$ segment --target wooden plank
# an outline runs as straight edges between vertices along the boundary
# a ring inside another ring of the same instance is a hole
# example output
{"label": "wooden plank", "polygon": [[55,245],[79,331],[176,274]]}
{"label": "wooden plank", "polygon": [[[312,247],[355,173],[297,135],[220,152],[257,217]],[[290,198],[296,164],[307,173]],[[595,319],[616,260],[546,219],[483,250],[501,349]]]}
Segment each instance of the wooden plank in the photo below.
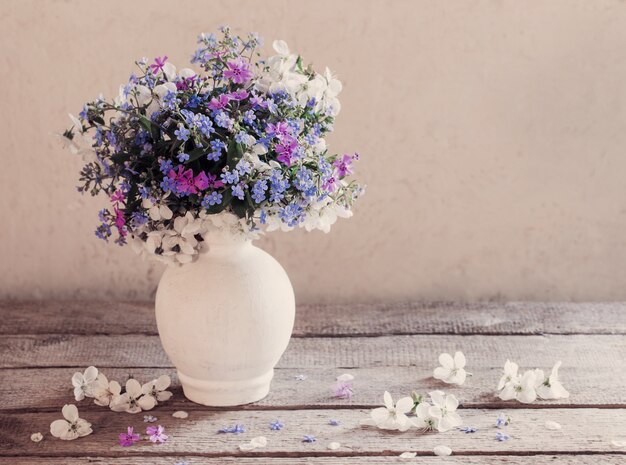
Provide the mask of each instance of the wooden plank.
{"label": "wooden plank", "polygon": [[[414,336],[400,336],[337,338],[293,338],[278,367],[304,369],[311,367],[323,367],[362,368],[384,366],[416,366],[431,369],[438,365],[437,358],[440,353],[462,350],[468,359],[468,372],[480,368],[501,368],[508,357],[524,368],[549,368],[558,360],[563,360],[563,367],[606,368],[612,373],[626,358],[626,339],[619,335],[485,336],[418,335]],[[0,339],[0,368],[39,367],[70,367],[94,365],[98,367],[171,367],[157,336],[135,335],[113,336],[31,335],[27,336],[5,336]]]}
{"label": "wooden plank", "polygon": [[[412,451],[422,455],[432,455],[434,446],[449,445],[456,455],[601,454],[609,453],[626,454],[626,450],[614,448],[611,443],[616,432],[615,425],[623,423],[623,410],[570,409],[538,410],[507,410],[502,412],[512,418],[512,423],[503,430],[512,438],[503,442],[496,440],[494,423],[496,412],[488,410],[466,410],[461,412],[464,424],[476,427],[478,431],[471,435],[457,430],[441,433],[420,434],[414,430],[403,433],[382,431],[371,427],[360,427],[359,422],[369,414],[364,410],[315,410],[190,412],[189,418],[184,420],[173,418],[170,410],[158,410],[154,412],[170,437],[167,443],[156,445],[144,440],[129,449],[117,445],[117,435],[131,425],[142,432],[146,426],[141,415],[108,412],[85,412],[82,416],[93,424],[94,434],[74,441],[56,440],[47,433],[50,422],[60,417],[59,413],[0,414],[0,456],[61,456],[65,457],[104,456],[196,455],[209,457],[240,456],[262,457],[267,456],[334,456],[385,455],[396,456],[405,451]],[[259,435],[267,436],[267,447],[245,453],[239,451],[237,446]],[[217,433],[218,428],[236,423],[245,424],[246,432],[239,435]],[[285,425],[282,431],[271,431],[268,423],[279,418]],[[47,434],[41,443],[32,443],[30,434],[37,431]],[[545,426],[547,419],[562,424],[562,429],[557,431],[548,430]],[[338,441],[343,446],[335,451],[328,450],[327,445],[332,441]],[[314,435],[318,440],[314,443],[302,443],[303,435]],[[329,426],[329,419],[339,419],[340,426]]]}
{"label": "wooden plank", "polygon": [[[240,407],[244,409],[350,408],[364,407],[371,408],[381,405],[383,392],[388,389],[397,396],[409,394],[413,391],[425,393],[438,389],[454,394],[460,399],[464,408],[528,408],[529,406],[511,401],[503,402],[495,396],[495,386],[500,375],[500,368],[478,368],[462,387],[445,385],[432,378],[432,370],[415,367],[380,367],[343,370],[332,368],[309,368],[305,370],[289,368],[276,370],[270,395],[259,402]],[[76,369],[68,368],[45,368],[41,369],[10,369],[0,370],[0,411],[57,411],[60,406],[73,401],[71,378]],[[556,401],[538,401],[530,406],[534,408],[587,407],[600,407],[605,408],[626,407],[626,374],[623,370],[613,371],[596,367],[586,368],[564,367],[560,371],[561,378],[571,393],[570,398]],[[207,409],[185,399],[177,379],[175,370],[168,368],[108,368],[101,370],[110,378],[124,383],[130,374],[141,382],[145,382],[162,374],[169,374],[173,379],[173,397],[167,404],[167,408],[190,410]],[[345,371],[354,375],[354,396],[351,400],[337,399],[332,394],[331,385],[337,376]],[[103,409],[87,400],[80,403],[81,410],[98,411]],[[295,379],[298,374],[304,374],[308,377],[302,381]]]}
{"label": "wooden plank", "polygon": [[[330,305],[298,305],[294,337],[315,336],[326,336],[428,334],[626,334],[626,303],[538,303],[522,302],[500,303],[452,303],[448,302]],[[49,301],[43,302],[0,302],[0,334],[48,334],[52,333],[75,334],[157,334],[152,302]]]}
{"label": "wooden plank", "polygon": [[[100,457],[68,458],[36,457],[0,457],[0,465],[173,465],[183,461],[191,465],[257,465],[261,463],[259,458],[247,457],[228,457],[210,458],[194,456],[166,456],[152,457],[128,457],[122,458]],[[438,465],[491,465],[495,464],[512,465],[623,465],[624,461],[623,455],[569,455],[497,456],[486,456],[438,457],[430,456],[420,457],[419,463]],[[302,457],[298,458],[270,457],[265,456],[261,459],[263,464],[270,465],[378,465],[415,463],[416,459],[405,459],[391,456],[329,457]]]}

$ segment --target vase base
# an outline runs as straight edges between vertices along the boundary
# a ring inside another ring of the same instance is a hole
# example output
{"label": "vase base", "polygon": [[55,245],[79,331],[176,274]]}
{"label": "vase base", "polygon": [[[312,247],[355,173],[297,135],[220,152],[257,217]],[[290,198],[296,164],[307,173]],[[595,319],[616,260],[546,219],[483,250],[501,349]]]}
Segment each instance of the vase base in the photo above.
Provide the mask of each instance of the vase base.
{"label": "vase base", "polygon": [[248,380],[234,381],[211,381],[198,379],[190,377],[178,371],[178,376],[182,386],[185,397],[193,402],[207,406],[220,407],[242,405],[258,401],[262,399],[268,395],[272,378],[274,374],[273,369],[260,376]]}

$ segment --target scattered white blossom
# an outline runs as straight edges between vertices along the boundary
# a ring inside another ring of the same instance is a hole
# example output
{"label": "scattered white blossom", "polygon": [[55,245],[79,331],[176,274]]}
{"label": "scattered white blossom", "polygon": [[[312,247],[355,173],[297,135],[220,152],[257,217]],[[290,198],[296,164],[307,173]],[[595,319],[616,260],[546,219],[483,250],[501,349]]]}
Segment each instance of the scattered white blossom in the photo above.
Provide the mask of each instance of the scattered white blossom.
{"label": "scattered white blossom", "polygon": [[452,450],[450,447],[442,445],[438,445],[440,446],[436,446],[433,450],[434,454],[438,456],[449,456],[452,454]]}
{"label": "scattered white blossom", "polygon": [[124,411],[128,413],[138,413],[144,410],[150,410],[157,404],[153,396],[144,396],[143,393],[142,387],[136,379],[129,379],[126,383],[126,392],[114,398],[111,402],[110,407],[113,411],[120,412]]}
{"label": "scattered white blossom", "polygon": [[373,409],[370,414],[370,418],[371,422],[367,422],[364,424],[372,424],[380,429],[391,430],[397,430],[403,432],[416,425],[407,415],[413,408],[414,403],[412,397],[402,397],[395,405],[389,392],[385,391],[384,396],[384,407]]}
{"label": "scattered white blossom", "polygon": [[415,452],[404,452],[399,455],[400,458],[415,458],[417,455],[417,453]]}
{"label": "scattered white blossom", "polygon": [[342,445],[338,442],[330,442],[327,447],[330,450],[336,450],[340,448],[341,446]]}
{"label": "scattered white blossom", "polygon": [[76,401],[80,401],[87,397],[93,397],[93,391],[96,386],[96,381],[98,376],[98,372],[97,368],[93,366],[89,366],[83,373],[77,372],[72,376],[72,384],[74,387],[74,395]]}
{"label": "scattered white blossom", "polygon": [[433,405],[429,410],[429,415],[437,419],[437,430],[440,432],[444,432],[461,425],[462,423],[461,417],[456,413],[459,403],[458,399],[452,394],[447,395],[441,391],[434,391],[429,394]]}
{"label": "scattered white blossom", "polygon": [[551,430],[559,430],[562,428],[560,424],[554,421],[549,420],[545,422],[545,425],[546,429]]}
{"label": "scattered white blossom", "polygon": [[50,426],[50,431],[53,436],[65,440],[71,440],[91,434],[92,432],[91,424],[83,419],[79,418],[78,410],[76,406],[72,404],[67,404],[62,408],[63,419],[53,421]]}
{"label": "scattered white blossom", "polygon": [[497,390],[499,391],[503,389],[505,386],[513,381],[518,379],[518,368],[519,368],[517,364],[507,359],[504,366],[504,372],[498,384]]}
{"label": "scattered white blossom", "polygon": [[189,414],[185,411],[177,411],[172,414],[172,416],[175,418],[184,419],[188,418]]}
{"label": "scattered white blossom", "polygon": [[454,355],[454,357],[447,353],[442,353],[439,357],[439,362],[442,366],[435,368],[433,374],[434,378],[449,384],[454,384],[461,385],[465,382],[467,374],[464,368],[466,364],[466,359],[463,353],[458,350]]}
{"label": "scattered white blossom", "polygon": [[516,400],[523,403],[531,403],[536,400],[537,396],[536,389],[536,374],[534,370],[527,370],[521,377],[517,376],[505,383],[504,387],[499,394],[500,399],[505,400]]}
{"label": "scattered white blossom", "polygon": [[561,365],[559,360],[553,367],[549,376],[544,377],[542,371],[540,371],[541,375],[537,380],[539,384],[536,389],[537,393],[540,398],[548,400],[551,399],[565,399],[569,397],[569,393],[560,382],[558,376],[558,371]]}
{"label": "scattered white blossom", "polygon": [[159,402],[164,402],[171,398],[172,392],[166,390],[171,384],[171,378],[167,375],[161,375],[160,377],[147,383],[142,386],[142,391],[145,397],[153,397],[155,405]]}
{"label": "scattered white blossom", "polygon": [[267,438],[262,436],[261,436],[251,439],[249,443],[244,443],[239,445],[239,449],[242,451],[250,451],[255,449],[258,448],[266,447],[267,443]]}
{"label": "scattered white blossom", "polygon": [[620,438],[616,439],[613,439],[611,442],[612,445],[619,448],[625,448],[626,446],[626,438]]}
{"label": "scattered white blossom", "polygon": [[121,385],[116,381],[109,381],[103,373],[99,373],[93,390],[94,398],[95,396],[94,403],[100,406],[109,406],[112,400],[121,395]]}
{"label": "scattered white blossom", "polygon": [[37,443],[42,441],[43,439],[43,435],[39,432],[35,432],[37,433],[33,433],[30,437],[31,441],[35,442]]}

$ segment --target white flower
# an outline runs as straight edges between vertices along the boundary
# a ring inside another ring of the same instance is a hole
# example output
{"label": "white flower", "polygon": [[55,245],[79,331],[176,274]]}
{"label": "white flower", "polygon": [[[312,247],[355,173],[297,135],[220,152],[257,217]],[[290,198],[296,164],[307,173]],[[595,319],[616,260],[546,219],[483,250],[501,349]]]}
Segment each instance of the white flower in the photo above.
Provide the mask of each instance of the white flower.
{"label": "white flower", "polygon": [[154,397],[150,396],[143,396],[143,392],[142,387],[136,379],[129,379],[126,383],[126,392],[114,398],[111,402],[110,407],[113,411],[120,412],[124,411],[130,413],[138,413],[144,410],[151,410],[156,404]]}
{"label": "white flower", "polygon": [[351,211],[339,204],[333,202],[330,197],[326,197],[326,198],[308,207],[306,212],[304,221],[300,225],[300,227],[304,227],[307,231],[318,229],[326,233],[330,231],[331,226],[336,222],[338,217],[347,218],[352,217],[352,211]]}
{"label": "white flower", "polygon": [[74,392],[75,400],[78,401],[82,400],[86,397],[93,397],[93,389],[96,385],[96,380],[98,376],[98,371],[96,367],[91,366],[86,369],[84,373],[76,372],[72,377],[72,384],[74,387]]}
{"label": "white flower", "polygon": [[165,390],[171,385],[171,378],[167,375],[163,375],[156,379],[151,381],[147,383],[142,386],[142,391],[145,397],[153,397],[155,405],[159,402],[163,402],[168,400],[172,396],[172,392]]}
{"label": "white flower", "polygon": [[168,220],[173,217],[173,213],[169,207],[164,203],[154,203],[149,199],[143,199],[142,202],[142,207],[148,210],[150,218],[155,221],[158,221],[163,219]]}
{"label": "white flower", "polygon": [[93,390],[93,394],[95,398],[94,403],[100,406],[109,406],[112,400],[120,395],[121,391],[121,385],[116,381],[108,381],[107,377],[102,373],[100,373],[97,378],[96,383]]}
{"label": "white flower", "polygon": [[437,428],[438,432],[444,432],[461,425],[462,421],[460,417],[456,411],[459,404],[458,400],[453,394],[447,395],[440,391],[434,391],[429,394],[433,405],[429,410],[430,415],[438,419]]}
{"label": "white flower", "polygon": [[449,456],[453,453],[451,448],[446,446],[440,445],[441,446],[436,446],[433,450],[434,454],[438,456]]}
{"label": "white flower", "polygon": [[543,399],[564,399],[569,397],[569,393],[560,382],[558,378],[558,371],[561,365],[559,360],[552,369],[551,374],[547,377],[542,376],[537,379],[537,383],[539,383],[536,389],[538,396]]}
{"label": "white flower", "polygon": [[433,375],[435,379],[437,379],[449,384],[454,384],[461,385],[465,382],[467,374],[464,368],[466,364],[466,359],[463,353],[458,350],[454,355],[454,359],[449,353],[442,353],[439,358],[440,367],[435,368]]}
{"label": "white flower", "polygon": [[251,439],[249,443],[240,444],[238,448],[242,451],[249,451],[258,448],[264,447],[267,445],[267,441],[266,437],[260,436],[252,439]]}
{"label": "white flower", "polygon": [[437,429],[439,422],[439,418],[432,415],[431,412],[432,405],[425,401],[421,401],[415,408],[415,412],[416,418],[414,421],[416,427],[421,430],[426,431],[432,431]]}
{"label": "white flower", "polygon": [[559,430],[562,428],[560,424],[554,421],[549,420],[545,422],[545,425],[546,429],[551,430]]}
{"label": "white flower", "polygon": [[371,411],[371,419],[378,428],[388,430],[398,430],[402,432],[407,431],[411,426],[415,426],[411,419],[406,415],[413,409],[413,399],[410,397],[403,397],[394,405],[393,400],[389,392],[385,391],[384,396],[384,401],[385,407],[376,408]]}
{"label": "white flower", "polygon": [[39,432],[35,432],[37,433],[33,433],[30,438],[31,440],[32,441],[37,443],[42,441],[43,439],[43,435]]}
{"label": "white flower", "polygon": [[535,387],[536,387],[536,373],[532,370],[528,370],[520,378],[519,376],[506,383],[499,395],[500,399],[505,400],[517,400],[523,403],[531,403],[536,399],[537,395]]}
{"label": "white flower", "polygon": [[287,44],[284,40],[274,40],[272,45],[274,50],[280,55],[284,56],[288,56],[290,53],[289,48]]}
{"label": "white flower", "polygon": [[50,431],[53,436],[65,440],[71,440],[91,434],[92,432],[91,424],[83,419],[79,418],[78,411],[75,405],[71,404],[67,404],[62,408],[62,413],[65,420],[56,420],[50,424]]}
{"label": "white flower", "polygon": [[518,366],[516,363],[512,362],[507,359],[504,368],[504,373],[500,379],[497,389],[498,391],[503,389],[509,382],[517,381],[519,377],[518,372]]}

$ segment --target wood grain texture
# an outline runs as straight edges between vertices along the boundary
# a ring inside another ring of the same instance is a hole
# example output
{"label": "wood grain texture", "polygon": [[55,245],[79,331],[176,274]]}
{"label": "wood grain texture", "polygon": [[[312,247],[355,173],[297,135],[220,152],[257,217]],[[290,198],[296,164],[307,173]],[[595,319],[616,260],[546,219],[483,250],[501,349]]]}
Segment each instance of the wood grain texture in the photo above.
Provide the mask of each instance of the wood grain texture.
{"label": "wood grain texture", "polygon": [[[626,303],[536,303],[522,302],[500,303],[453,303],[447,302],[415,303],[330,305],[302,305],[297,308],[294,337],[327,336],[430,334],[626,334]],[[0,302],[0,334],[144,334],[157,335],[153,302],[53,301],[49,302]]]}
{"label": "wood grain texture", "polygon": [[[598,407],[603,408],[626,407],[626,374],[622,369],[612,373],[605,368],[564,367],[560,372],[561,379],[572,395],[568,399],[545,401],[538,400],[530,406],[512,401],[501,401],[495,394],[495,386],[500,376],[500,369],[477,368],[463,386],[446,385],[432,378],[431,370],[415,367],[376,367],[344,370],[333,368],[309,368],[305,370],[289,368],[276,370],[270,393],[264,400],[238,408],[244,409],[353,408],[365,407],[372,408],[381,405],[383,392],[387,389],[396,396],[407,395],[413,391],[427,393],[438,388],[458,396],[464,408],[520,408]],[[71,378],[76,369],[68,368],[39,368],[35,369],[0,369],[0,411],[56,411],[60,406],[74,401]],[[173,380],[173,398],[167,403],[167,407],[189,410],[207,409],[185,399],[173,368],[107,368],[102,370],[109,379],[115,379],[123,384],[130,375],[142,382],[146,382],[162,374],[169,374]],[[337,376],[346,372],[354,374],[354,396],[349,400],[335,398],[332,394],[331,385]],[[100,407],[88,401],[81,403],[81,410],[100,411]],[[304,374],[308,377],[302,381],[295,379],[298,374]]]}
{"label": "wood grain texture", "polygon": [[[159,418],[158,423],[164,426],[171,439],[157,446],[145,440],[128,449],[117,445],[117,435],[131,425],[138,431],[146,431],[142,416],[107,411],[97,412],[85,412],[82,417],[93,424],[94,434],[72,441],[63,441],[52,438],[48,432],[49,423],[60,417],[60,412],[48,413],[0,414],[0,455],[57,456],[73,457],[90,455],[119,457],[123,455],[196,455],[213,457],[226,456],[311,456],[398,455],[405,451],[412,451],[422,455],[432,455],[433,448],[438,445],[446,445],[452,448],[455,455],[474,455],[583,454],[605,453],[614,449],[616,453],[626,454],[626,449],[617,449],[611,445],[616,425],[623,420],[623,411],[617,410],[596,411],[592,409],[519,410],[504,410],[504,414],[512,417],[512,423],[503,430],[512,438],[503,442],[496,440],[494,423],[496,414],[493,410],[466,410],[461,412],[464,424],[476,427],[478,431],[472,435],[455,430],[444,433],[421,434],[414,430],[403,433],[383,431],[370,427],[359,427],[360,421],[368,416],[368,410],[354,410],[214,411],[194,411],[184,420],[173,418],[170,409],[157,408],[151,413]],[[237,446],[259,435],[267,436],[268,447],[246,453],[240,452]],[[236,423],[245,424],[246,432],[240,435],[216,433],[219,428]],[[563,424],[563,430],[550,431],[544,426],[547,419]],[[279,418],[286,426],[280,431],[271,431],[268,423]],[[37,430],[46,434],[44,441],[34,444],[29,436]],[[318,441],[310,444],[302,442],[303,435],[314,435]],[[342,447],[335,451],[328,450],[327,445],[332,441],[340,442]],[[340,426],[330,426],[330,418],[340,420]]]}
{"label": "wood grain texture", "polygon": [[492,465],[496,464],[505,465],[624,465],[624,455],[611,455],[578,455],[574,456],[562,455],[502,456],[503,455],[448,457],[423,456],[418,459],[405,459],[393,456],[325,457],[270,457],[266,456],[262,458],[244,457],[225,457],[213,458],[194,456],[163,456],[115,458],[107,457],[60,458],[48,457],[0,457],[0,465],[172,465],[184,461],[191,465],[256,465],[260,464],[275,465],[375,465],[422,463],[436,465]]}
{"label": "wood grain texture", "polygon": [[[558,360],[562,360],[564,366],[606,368],[614,371],[626,358],[626,338],[620,335],[604,335],[496,336],[417,335],[413,336],[400,336],[336,338],[293,338],[277,367],[284,368],[295,368],[304,370],[313,367],[361,368],[387,366],[415,366],[433,368],[438,365],[437,358],[440,353],[462,350],[468,358],[468,370],[479,368],[501,368],[507,358],[516,361],[521,367],[534,368],[549,368]],[[171,363],[164,352],[157,336],[137,335],[108,336],[58,335],[21,335],[0,337],[0,368],[32,367],[78,367],[92,365],[99,367],[170,367]]]}

